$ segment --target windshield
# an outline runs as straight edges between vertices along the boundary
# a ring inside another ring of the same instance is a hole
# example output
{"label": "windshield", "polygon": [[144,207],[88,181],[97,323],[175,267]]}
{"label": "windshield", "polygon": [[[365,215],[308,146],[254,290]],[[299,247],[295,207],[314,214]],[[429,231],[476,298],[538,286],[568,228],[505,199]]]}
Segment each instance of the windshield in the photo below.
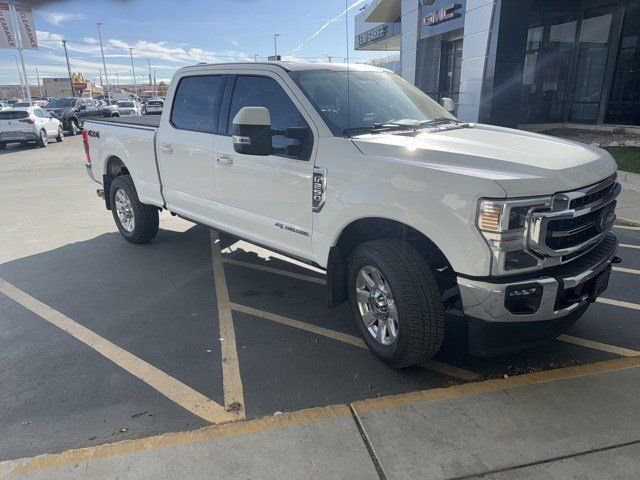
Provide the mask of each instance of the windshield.
{"label": "windshield", "polygon": [[122,107],[134,108],[134,103],[132,102],[118,102],[118,105]]}
{"label": "windshield", "polygon": [[330,70],[302,70],[289,73],[301,88],[336,136],[360,132],[362,133],[387,126],[393,126],[398,128],[419,126],[429,123],[445,121],[456,121],[454,117],[419,89],[413,86],[391,72],[379,71],[349,71],[349,116],[347,120],[347,72]]}
{"label": "windshield", "polygon": [[75,102],[75,99],[67,98],[62,98],[60,99],[55,99],[51,101],[48,105],[48,108],[63,108],[70,107],[74,106]]}
{"label": "windshield", "polygon": [[152,106],[162,106],[163,104],[163,102],[161,101],[149,101],[147,105]]}
{"label": "windshield", "polygon": [[19,102],[15,104],[14,103],[14,107],[28,107],[32,105],[28,102]]}

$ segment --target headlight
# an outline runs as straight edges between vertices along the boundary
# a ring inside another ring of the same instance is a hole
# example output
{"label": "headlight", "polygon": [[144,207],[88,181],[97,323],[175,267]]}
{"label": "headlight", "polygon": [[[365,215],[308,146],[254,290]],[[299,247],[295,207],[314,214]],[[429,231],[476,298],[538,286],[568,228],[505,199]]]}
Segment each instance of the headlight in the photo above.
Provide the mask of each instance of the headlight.
{"label": "headlight", "polygon": [[492,252],[492,261],[491,272],[494,276],[534,270],[542,268],[542,260],[530,253],[527,248],[527,233],[528,215],[535,210],[544,210],[551,207],[551,198],[547,197],[538,198],[511,200],[491,200],[481,199],[478,207],[477,226],[487,242]]}

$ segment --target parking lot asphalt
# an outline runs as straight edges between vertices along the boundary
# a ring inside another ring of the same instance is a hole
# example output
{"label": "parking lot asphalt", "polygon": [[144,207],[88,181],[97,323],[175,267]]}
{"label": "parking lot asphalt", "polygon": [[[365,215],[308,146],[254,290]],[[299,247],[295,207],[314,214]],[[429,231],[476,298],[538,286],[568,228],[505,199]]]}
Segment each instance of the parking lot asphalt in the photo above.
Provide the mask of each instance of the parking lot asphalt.
{"label": "parking lot asphalt", "polygon": [[128,245],[118,234],[110,214],[95,194],[96,185],[86,177],[81,139],[76,136],[43,149],[9,146],[0,156],[0,382],[4,390],[0,400],[0,461],[170,432],[185,431],[232,420],[249,420],[271,415],[441,387],[640,355],[640,228],[622,221],[615,229],[622,245],[619,254],[624,260],[613,273],[608,291],[564,336],[548,345],[515,355],[486,359],[468,355],[464,317],[449,317],[443,351],[431,361],[401,372],[386,367],[365,349],[346,305],[330,311],[326,306],[323,274],[263,249],[230,239],[162,212],[160,233],[149,245]]}

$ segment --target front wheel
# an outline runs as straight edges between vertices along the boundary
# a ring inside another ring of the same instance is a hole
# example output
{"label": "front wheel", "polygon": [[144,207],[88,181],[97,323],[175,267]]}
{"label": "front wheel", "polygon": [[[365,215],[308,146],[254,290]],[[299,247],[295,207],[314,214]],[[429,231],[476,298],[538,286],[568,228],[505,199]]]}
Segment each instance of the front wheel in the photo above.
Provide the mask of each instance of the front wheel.
{"label": "front wheel", "polygon": [[74,136],[78,134],[80,130],[79,129],[77,122],[74,120],[70,120],[69,123],[69,129],[68,127],[69,134],[70,136]]}
{"label": "front wheel", "polygon": [[64,137],[63,130],[62,126],[60,125],[58,128],[58,133],[56,137],[55,137],[57,142],[63,142]]}
{"label": "front wheel", "polygon": [[158,208],[141,203],[138,198],[134,183],[129,175],[122,175],[117,177],[111,182],[110,189],[110,203],[113,216],[116,224],[122,236],[128,241],[135,244],[148,242],[157,235],[159,227]]}
{"label": "front wheel", "polygon": [[0,144],[0,150],[2,150],[6,149],[7,144],[3,142],[1,143]]}
{"label": "front wheel", "polygon": [[444,310],[440,292],[433,274],[424,258],[409,244],[395,239],[382,239],[365,243],[357,247],[349,260],[348,279],[349,297],[352,311],[365,342],[371,351],[386,363],[395,368],[409,367],[435,355],[441,347],[444,334]]}

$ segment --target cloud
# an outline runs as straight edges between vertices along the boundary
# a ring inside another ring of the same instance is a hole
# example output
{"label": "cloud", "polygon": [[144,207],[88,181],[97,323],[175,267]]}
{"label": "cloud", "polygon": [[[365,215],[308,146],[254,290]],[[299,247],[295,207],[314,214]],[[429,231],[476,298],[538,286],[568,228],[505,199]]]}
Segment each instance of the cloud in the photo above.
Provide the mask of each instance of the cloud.
{"label": "cloud", "polygon": [[87,18],[86,15],[79,13],[50,12],[36,10],[37,14],[44,18],[47,22],[53,25],[57,26],[61,26],[65,22],[75,20],[83,20]]}
{"label": "cloud", "polygon": [[[173,45],[166,42],[152,42],[145,40],[141,40],[131,44],[118,39],[109,39],[107,43],[111,50],[109,56],[115,57],[122,56],[129,53],[129,49],[133,48],[134,57],[161,59],[166,61],[179,62],[219,62],[241,60],[248,60],[252,58],[245,52],[232,50],[218,51],[211,51],[195,47],[188,48],[182,45]],[[112,53],[119,51],[124,53]]]}
{"label": "cloud", "polygon": [[43,43],[60,42],[64,39],[61,35],[45,31],[37,30],[36,33],[38,42]]}
{"label": "cloud", "polygon": [[99,44],[99,40],[95,38],[91,37],[84,37],[84,39],[83,39],[86,44],[93,45],[97,45]]}
{"label": "cloud", "polygon": [[357,0],[349,6],[342,12],[326,22],[299,45],[288,53],[290,54],[294,54],[302,48],[311,40],[319,34],[331,24],[339,20],[351,10],[365,2],[365,0]]}

